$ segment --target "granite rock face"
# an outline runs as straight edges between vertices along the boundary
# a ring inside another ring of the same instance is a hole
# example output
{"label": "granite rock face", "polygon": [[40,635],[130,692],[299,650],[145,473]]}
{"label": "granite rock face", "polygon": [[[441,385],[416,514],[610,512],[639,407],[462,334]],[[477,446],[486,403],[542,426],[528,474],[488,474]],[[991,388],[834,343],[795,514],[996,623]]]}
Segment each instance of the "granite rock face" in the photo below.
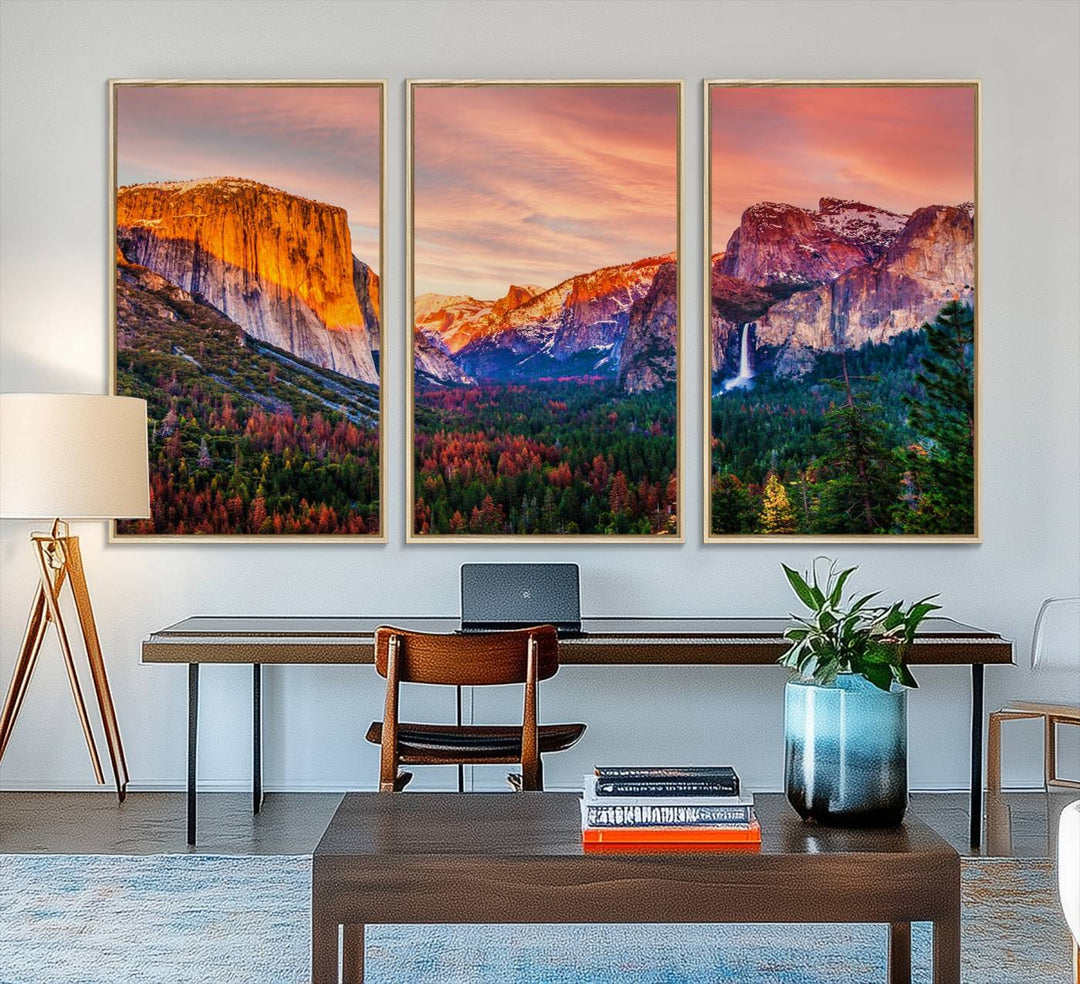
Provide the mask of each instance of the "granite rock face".
{"label": "granite rock face", "polygon": [[212,178],[203,180],[132,185],[117,190],[117,241],[126,259],[159,274],[241,326],[248,334],[317,365],[368,383],[378,382],[371,346],[371,318],[378,318],[378,292],[369,290],[362,305],[358,295],[347,215],[343,209],[292,195],[257,182],[231,178]]}
{"label": "granite rock face", "polygon": [[868,342],[883,343],[900,333],[918,328],[951,299],[971,301],[974,281],[974,223],[971,208],[964,206],[925,206],[912,214],[899,236],[877,260],[851,269],[833,281],[796,294],[772,306],[758,322],[757,343],[773,345],[793,344],[814,349],[833,347],[857,348]]}
{"label": "granite rock face", "polygon": [[660,266],[646,295],[635,302],[631,308],[626,336],[621,348],[617,381],[620,387],[630,393],[647,392],[675,382],[677,363],[678,291],[677,267],[673,261]]}
{"label": "granite rock face", "polygon": [[815,351],[886,342],[902,332],[916,330],[950,300],[972,301],[974,281],[974,205],[927,205],[906,217],[857,202],[823,197],[816,212],[776,203],[761,203],[746,209],[723,254],[714,258],[712,275],[711,358],[713,373],[734,373],[737,369],[738,339],[743,324],[751,324],[754,347],[771,347],[771,365],[779,375],[799,375],[812,365]]}

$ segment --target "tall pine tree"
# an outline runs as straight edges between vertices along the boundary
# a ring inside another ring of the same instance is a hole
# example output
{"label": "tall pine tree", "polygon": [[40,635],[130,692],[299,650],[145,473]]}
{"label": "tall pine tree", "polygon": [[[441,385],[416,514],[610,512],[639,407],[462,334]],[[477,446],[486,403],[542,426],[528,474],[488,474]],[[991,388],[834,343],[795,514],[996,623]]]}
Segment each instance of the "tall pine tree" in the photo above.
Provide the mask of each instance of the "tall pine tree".
{"label": "tall pine tree", "polygon": [[922,370],[915,376],[923,391],[922,397],[906,397],[909,427],[918,435],[918,442],[908,450],[905,461],[914,493],[897,508],[897,517],[904,532],[950,535],[974,533],[974,450],[975,424],[974,312],[970,304],[953,300],[943,307],[932,323],[922,325],[933,357],[921,359]]}
{"label": "tall pine tree", "polygon": [[[829,381],[842,393],[843,402],[833,405],[824,413],[824,425],[817,438],[821,451],[819,460],[830,474],[823,489],[816,519],[817,532],[829,534],[888,533],[891,509],[896,499],[899,479],[897,463],[891,449],[881,406],[853,389],[845,353],[841,352],[842,379]],[[877,383],[877,376],[861,377]]]}

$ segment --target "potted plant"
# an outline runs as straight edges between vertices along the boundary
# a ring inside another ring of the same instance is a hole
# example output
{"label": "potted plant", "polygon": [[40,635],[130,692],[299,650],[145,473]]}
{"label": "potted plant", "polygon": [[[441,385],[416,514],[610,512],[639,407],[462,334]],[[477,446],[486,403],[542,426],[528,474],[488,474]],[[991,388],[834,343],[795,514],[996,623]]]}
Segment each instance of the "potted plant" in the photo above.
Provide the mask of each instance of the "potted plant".
{"label": "potted plant", "polygon": [[[884,606],[872,604],[880,592],[844,598],[844,588],[857,567],[837,571],[836,562],[818,557],[805,576],[782,564],[791,588],[809,612],[791,616],[793,623],[784,633],[791,645],[777,662],[798,672],[785,686],[785,784],[789,802],[804,819],[832,825],[877,826],[900,823],[907,807],[907,690],[918,686],[904,661],[922,620],[941,606],[932,603],[933,595],[906,607],[903,601]],[[827,571],[820,571],[822,560],[828,562]]]}

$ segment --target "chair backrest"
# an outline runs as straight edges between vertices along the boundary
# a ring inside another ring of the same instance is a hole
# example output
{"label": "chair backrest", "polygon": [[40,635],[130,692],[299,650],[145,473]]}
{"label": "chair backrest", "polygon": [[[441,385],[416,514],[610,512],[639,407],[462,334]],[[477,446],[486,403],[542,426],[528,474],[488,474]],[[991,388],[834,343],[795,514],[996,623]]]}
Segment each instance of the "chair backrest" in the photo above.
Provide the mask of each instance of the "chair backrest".
{"label": "chair backrest", "polygon": [[1065,670],[1080,671],[1080,597],[1048,598],[1042,603],[1034,625],[1031,656],[1033,669]]}
{"label": "chair backrest", "polygon": [[401,682],[470,686],[526,683],[529,640],[535,640],[537,661],[537,679],[547,679],[558,671],[558,641],[555,627],[548,625],[500,632],[456,634],[423,633],[389,626],[378,627],[375,637],[375,666],[380,675],[387,677],[389,649],[392,637],[397,639],[399,678]]}

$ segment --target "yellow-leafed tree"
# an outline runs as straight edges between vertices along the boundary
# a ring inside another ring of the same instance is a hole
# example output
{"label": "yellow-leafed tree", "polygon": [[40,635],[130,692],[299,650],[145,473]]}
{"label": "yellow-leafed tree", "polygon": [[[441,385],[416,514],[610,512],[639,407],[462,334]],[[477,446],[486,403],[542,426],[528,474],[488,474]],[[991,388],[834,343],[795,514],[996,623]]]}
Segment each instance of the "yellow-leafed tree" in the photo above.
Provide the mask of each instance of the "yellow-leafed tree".
{"label": "yellow-leafed tree", "polygon": [[763,506],[759,521],[761,532],[769,534],[788,534],[796,532],[796,515],[789,499],[785,488],[774,473],[769,475],[764,492]]}

